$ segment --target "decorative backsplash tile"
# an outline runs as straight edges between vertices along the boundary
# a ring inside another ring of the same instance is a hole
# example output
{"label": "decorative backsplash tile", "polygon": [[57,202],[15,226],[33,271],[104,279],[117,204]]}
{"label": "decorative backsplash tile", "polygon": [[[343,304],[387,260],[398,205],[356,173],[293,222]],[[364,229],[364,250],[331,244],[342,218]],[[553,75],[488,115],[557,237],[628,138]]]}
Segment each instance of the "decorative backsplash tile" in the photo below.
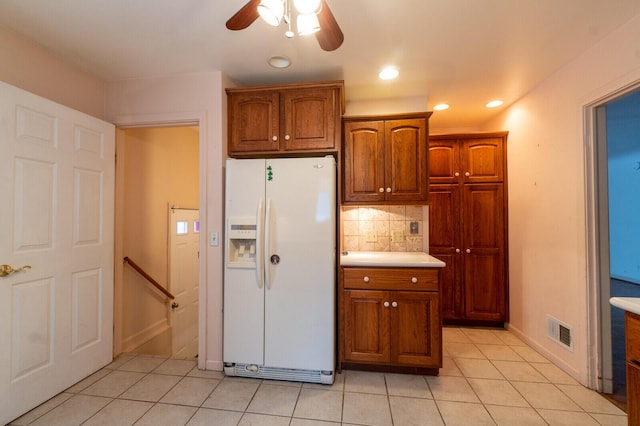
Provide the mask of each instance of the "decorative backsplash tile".
{"label": "decorative backsplash tile", "polygon": [[428,251],[428,232],[425,232],[425,226],[428,226],[428,218],[427,207],[423,206],[345,206],[341,207],[342,229],[342,250],[350,251],[392,251],[396,252],[413,251]]}

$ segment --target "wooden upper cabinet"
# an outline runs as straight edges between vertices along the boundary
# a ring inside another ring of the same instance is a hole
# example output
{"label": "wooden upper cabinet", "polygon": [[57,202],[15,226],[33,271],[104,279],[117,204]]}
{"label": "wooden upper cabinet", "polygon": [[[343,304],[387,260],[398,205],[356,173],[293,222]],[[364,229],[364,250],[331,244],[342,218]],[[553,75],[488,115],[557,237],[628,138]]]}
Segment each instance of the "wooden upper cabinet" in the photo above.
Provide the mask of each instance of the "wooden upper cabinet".
{"label": "wooden upper cabinet", "polygon": [[460,147],[457,139],[435,139],[430,136],[429,145],[429,177],[431,183],[459,183],[460,169]]}
{"label": "wooden upper cabinet", "polygon": [[428,119],[430,112],[413,115],[378,117],[352,117],[343,119],[344,139],[343,185],[343,203],[403,203],[410,202],[425,205],[428,201]]}
{"label": "wooden upper cabinet", "polygon": [[504,172],[506,168],[506,158],[504,154],[505,132],[500,133],[445,135],[434,135],[429,138],[429,180],[431,184],[452,183],[492,183],[504,181]]}
{"label": "wooden upper cabinet", "polygon": [[340,121],[343,109],[343,82],[321,83],[227,89],[228,101],[228,155],[233,156],[247,156],[297,154],[313,152],[336,152],[340,145]]}
{"label": "wooden upper cabinet", "polygon": [[302,89],[298,90],[282,91],[281,96],[284,112],[283,121],[284,125],[283,148],[288,151],[295,150],[335,150],[337,140],[335,132],[339,132],[340,110],[336,109],[335,94],[333,89]]}
{"label": "wooden upper cabinet", "polygon": [[465,140],[461,147],[465,151],[462,155],[462,163],[463,179],[468,183],[485,183],[502,182],[504,179],[504,174],[506,157],[504,154],[504,137],[492,137],[488,136],[482,138]]}
{"label": "wooden upper cabinet", "polygon": [[428,201],[428,167],[427,126],[426,119],[415,119],[393,120],[385,122],[385,144],[386,149],[385,158],[386,162],[385,175],[385,192],[389,201]]}
{"label": "wooden upper cabinet", "polygon": [[344,176],[344,201],[379,203],[385,201],[385,193],[378,190],[384,187],[385,175],[385,154],[384,135],[385,127],[383,121],[364,121],[362,122],[345,122],[344,127]]}
{"label": "wooden upper cabinet", "polygon": [[279,141],[277,135],[279,135],[279,93],[275,91],[256,92],[252,91],[245,93],[239,92],[228,96],[229,120],[229,153],[272,152],[279,150]]}

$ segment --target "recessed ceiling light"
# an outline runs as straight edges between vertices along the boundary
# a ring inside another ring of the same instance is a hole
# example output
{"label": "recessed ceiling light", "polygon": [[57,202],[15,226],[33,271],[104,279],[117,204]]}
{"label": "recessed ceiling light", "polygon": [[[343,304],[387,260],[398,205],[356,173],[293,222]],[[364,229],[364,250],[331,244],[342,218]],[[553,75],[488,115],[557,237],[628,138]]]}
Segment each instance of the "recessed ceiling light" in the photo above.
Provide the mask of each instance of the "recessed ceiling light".
{"label": "recessed ceiling light", "polygon": [[448,105],[450,104],[442,103],[434,106],[433,109],[437,111],[442,111],[447,109],[451,106]]}
{"label": "recessed ceiling light", "polygon": [[504,101],[500,100],[493,100],[484,105],[488,108],[494,108],[502,105]]}
{"label": "recessed ceiling light", "polygon": [[399,74],[399,72],[397,68],[391,66],[383,69],[379,74],[379,78],[383,80],[388,80],[395,79]]}
{"label": "recessed ceiling light", "polygon": [[274,56],[268,59],[268,61],[269,65],[275,68],[285,68],[290,67],[291,63],[290,59],[284,56]]}

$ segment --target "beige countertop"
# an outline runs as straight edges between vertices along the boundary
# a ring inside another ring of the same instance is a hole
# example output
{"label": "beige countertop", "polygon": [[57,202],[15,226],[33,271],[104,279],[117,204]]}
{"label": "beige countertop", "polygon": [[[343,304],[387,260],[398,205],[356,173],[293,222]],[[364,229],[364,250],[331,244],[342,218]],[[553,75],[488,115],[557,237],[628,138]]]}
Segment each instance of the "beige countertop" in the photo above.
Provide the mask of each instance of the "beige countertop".
{"label": "beige countertop", "polygon": [[640,298],[636,297],[611,297],[610,300],[610,304],[621,309],[640,315]]}
{"label": "beige countertop", "polygon": [[340,257],[341,266],[381,267],[422,267],[441,268],[445,266],[445,263],[426,253],[422,252],[386,252],[364,251],[351,251],[347,252],[343,252]]}

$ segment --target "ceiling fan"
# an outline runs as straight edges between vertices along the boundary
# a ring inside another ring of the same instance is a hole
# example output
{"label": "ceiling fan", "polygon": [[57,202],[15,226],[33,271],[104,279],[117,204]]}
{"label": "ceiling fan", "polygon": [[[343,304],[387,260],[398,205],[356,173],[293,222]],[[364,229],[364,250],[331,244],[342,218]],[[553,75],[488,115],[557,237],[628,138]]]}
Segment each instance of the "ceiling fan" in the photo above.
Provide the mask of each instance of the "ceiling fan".
{"label": "ceiling fan", "polygon": [[294,37],[291,28],[291,2],[294,1],[298,14],[298,34],[304,35],[313,33],[322,49],[326,51],[332,51],[340,47],[344,40],[343,34],[339,26],[325,0],[250,0],[226,22],[226,27],[231,30],[241,30],[247,28],[260,16],[270,24],[276,26],[280,24],[281,20],[288,24],[289,29],[285,34],[289,37]]}

